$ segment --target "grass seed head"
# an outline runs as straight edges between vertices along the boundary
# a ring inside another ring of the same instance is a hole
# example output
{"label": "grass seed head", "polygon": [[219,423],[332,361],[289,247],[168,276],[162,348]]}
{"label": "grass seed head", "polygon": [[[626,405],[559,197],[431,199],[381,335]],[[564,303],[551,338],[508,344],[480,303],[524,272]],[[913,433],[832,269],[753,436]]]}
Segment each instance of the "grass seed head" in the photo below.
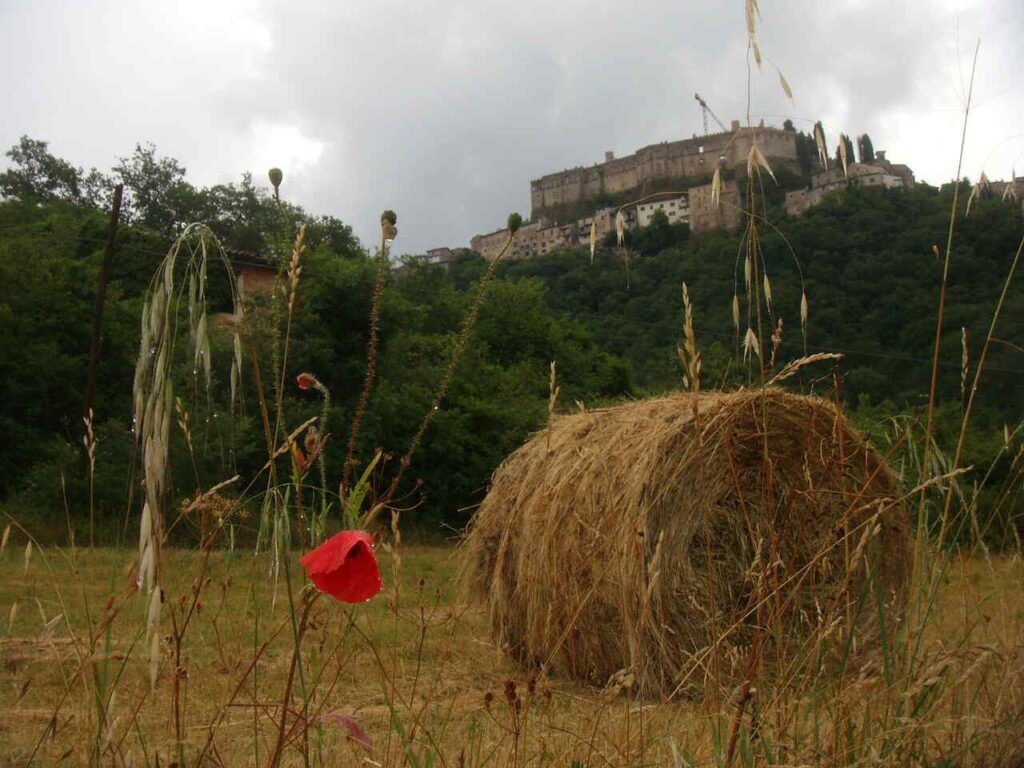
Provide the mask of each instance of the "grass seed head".
{"label": "grass seed head", "polygon": [[814,127],[814,137],[818,152],[820,162],[824,169],[828,170],[828,155],[827,146],[821,128],[820,123],[816,123]]}
{"label": "grass seed head", "polygon": [[752,176],[755,168],[763,168],[773,180],[776,180],[774,174],[763,153],[756,143],[752,143],[748,153],[747,164],[747,173],[748,177]]}
{"label": "grass seed head", "polygon": [[749,360],[752,353],[760,359],[761,356],[759,343],[756,335],[751,327],[748,327],[744,339],[744,360]]}
{"label": "grass seed head", "polygon": [[778,73],[780,84],[784,92],[789,99],[793,101],[794,97],[790,86],[787,80],[783,74],[781,70],[779,70]]}

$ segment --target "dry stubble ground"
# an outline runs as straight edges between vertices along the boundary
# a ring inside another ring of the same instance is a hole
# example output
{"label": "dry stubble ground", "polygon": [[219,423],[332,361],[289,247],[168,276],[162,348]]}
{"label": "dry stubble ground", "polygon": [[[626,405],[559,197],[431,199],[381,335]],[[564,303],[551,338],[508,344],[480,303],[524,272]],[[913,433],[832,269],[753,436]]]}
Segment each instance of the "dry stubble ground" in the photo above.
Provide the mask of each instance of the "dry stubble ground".
{"label": "dry stubble ground", "polygon": [[[455,580],[457,551],[453,548],[413,547],[403,549],[397,618],[391,606],[394,584],[391,560],[380,556],[387,592],[369,603],[351,609],[323,598],[316,602],[301,653],[308,681],[320,675],[311,707],[310,751],[330,756],[326,764],[359,764],[367,754],[342,725],[322,714],[351,715],[372,741],[372,759],[382,764],[400,764],[403,745],[390,714],[392,701],[413,757],[436,751],[439,765],[499,765],[529,756],[529,764],[566,765],[577,759],[588,765],[672,765],[670,741],[690,745],[696,757],[710,758],[709,709],[695,702],[643,703],[562,680],[541,680],[530,686],[530,673],[512,666],[488,640],[483,614],[459,601]],[[85,763],[97,742],[106,750],[105,764],[144,764],[143,752],[169,765],[176,756],[172,614],[200,570],[200,555],[194,551],[170,550],[164,571],[169,598],[163,609],[160,676],[155,694],[150,694],[148,658],[141,637],[146,601],[125,595],[132,582],[133,551],[112,549],[35,551],[26,567],[22,552],[9,546],[0,563],[0,762],[21,765],[35,751],[38,765]],[[282,579],[276,586],[265,557],[213,553],[197,610],[182,644],[179,703],[185,755],[191,764],[206,744],[209,762],[230,765],[266,763],[279,736],[279,712],[293,646],[289,607]],[[964,560],[951,570],[933,630],[936,640],[962,632],[966,622],[979,618],[973,640],[1017,648],[1024,619],[1024,566],[1018,558]],[[95,690],[105,674],[107,691],[116,688],[107,725],[99,727]],[[115,615],[107,631],[90,641],[112,596]],[[284,764],[300,763],[297,734],[284,755]],[[515,682],[519,706],[508,702],[507,680]],[[249,667],[259,650],[255,684]]]}

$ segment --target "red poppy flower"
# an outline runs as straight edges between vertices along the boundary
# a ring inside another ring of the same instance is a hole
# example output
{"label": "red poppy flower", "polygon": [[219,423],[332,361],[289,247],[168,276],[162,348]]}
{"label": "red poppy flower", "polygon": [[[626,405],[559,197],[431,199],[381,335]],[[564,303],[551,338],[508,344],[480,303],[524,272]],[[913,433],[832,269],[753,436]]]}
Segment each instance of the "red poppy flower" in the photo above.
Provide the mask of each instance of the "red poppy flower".
{"label": "red poppy flower", "polygon": [[317,589],[344,603],[359,603],[370,599],[381,591],[382,585],[379,569],[374,553],[372,535],[361,531],[342,531],[303,556],[300,560]]}
{"label": "red poppy flower", "polygon": [[321,385],[317,378],[313,375],[309,373],[302,373],[298,375],[297,380],[298,387],[303,390],[307,390],[320,387]]}

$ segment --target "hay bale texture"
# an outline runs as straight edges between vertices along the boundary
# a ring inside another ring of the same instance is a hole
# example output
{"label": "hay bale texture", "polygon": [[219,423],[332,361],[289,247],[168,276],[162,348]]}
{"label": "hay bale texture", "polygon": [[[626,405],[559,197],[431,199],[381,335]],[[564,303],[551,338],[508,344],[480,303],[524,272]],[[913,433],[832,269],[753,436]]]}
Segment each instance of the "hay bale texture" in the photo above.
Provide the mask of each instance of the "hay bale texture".
{"label": "hay bale texture", "polygon": [[898,600],[910,566],[908,530],[894,481],[883,460],[830,402],[768,389],[733,393],[680,394],[557,418],[502,463],[468,532],[464,550],[469,587],[485,605],[494,638],[519,660],[557,674],[602,684],[624,669],[646,694],[674,695],[702,685],[727,648],[738,666],[760,620],[765,653],[854,613],[853,604],[866,592]]}

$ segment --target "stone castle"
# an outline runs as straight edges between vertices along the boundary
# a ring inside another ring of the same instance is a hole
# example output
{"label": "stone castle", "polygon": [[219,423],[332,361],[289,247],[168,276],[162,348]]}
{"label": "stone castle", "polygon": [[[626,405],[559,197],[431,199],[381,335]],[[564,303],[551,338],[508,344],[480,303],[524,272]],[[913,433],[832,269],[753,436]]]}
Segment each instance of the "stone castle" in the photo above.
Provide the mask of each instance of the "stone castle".
{"label": "stone castle", "polygon": [[704,177],[709,181],[717,166],[734,170],[745,169],[751,144],[756,143],[768,160],[795,165],[797,161],[796,138],[793,132],[765,126],[742,128],[738,121],[733,121],[731,130],[673,142],[665,142],[645,147],[628,156],[617,158],[610,152],[606,152],[604,162],[590,167],[580,167],[544,176],[531,182],[532,220],[566,206],[606,196],[634,195],[638,197],[651,187],[668,180],[695,180]]}
{"label": "stone castle", "polygon": [[[531,220],[520,228],[506,258],[520,259],[548,253],[556,249],[588,244],[592,223],[599,238],[614,230],[618,206],[608,202],[638,200],[621,208],[627,227],[647,226],[657,209],[665,211],[670,223],[685,222],[695,234],[736,227],[739,219],[737,186],[733,180],[723,182],[719,205],[712,205],[711,179],[717,167],[738,174],[745,173],[747,159],[752,143],[756,143],[773,168],[797,166],[796,133],[762,125],[743,128],[734,120],[729,131],[647,146],[628,156],[618,158],[606,151],[604,163],[561,171],[531,181]],[[472,237],[471,247],[489,261],[497,257],[509,238],[506,229]],[[675,194],[657,194],[670,189],[678,190]],[[584,211],[583,217],[570,215]]]}

